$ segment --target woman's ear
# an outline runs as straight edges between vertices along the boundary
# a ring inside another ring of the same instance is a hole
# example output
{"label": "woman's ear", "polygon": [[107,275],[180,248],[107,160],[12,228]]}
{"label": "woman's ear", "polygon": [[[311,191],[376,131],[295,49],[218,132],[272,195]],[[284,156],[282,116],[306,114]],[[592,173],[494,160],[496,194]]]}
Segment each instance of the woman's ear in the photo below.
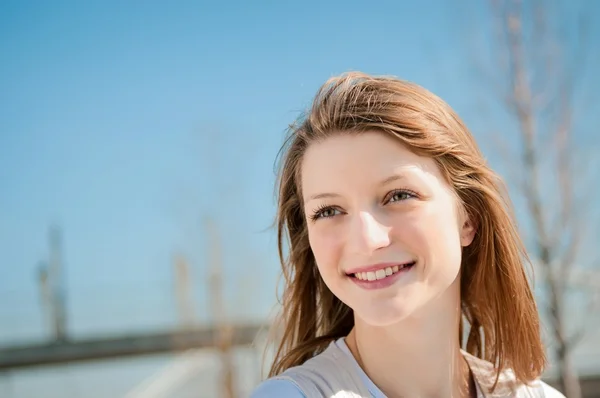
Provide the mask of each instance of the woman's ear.
{"label": "woman's ear", "polygon": [[464,247],[469,246],[473,241],[475,236],[476,230],[476,226],[472,219],[471,215],[465,214],[465,216],[461,227],[460,234],[461,245]]}

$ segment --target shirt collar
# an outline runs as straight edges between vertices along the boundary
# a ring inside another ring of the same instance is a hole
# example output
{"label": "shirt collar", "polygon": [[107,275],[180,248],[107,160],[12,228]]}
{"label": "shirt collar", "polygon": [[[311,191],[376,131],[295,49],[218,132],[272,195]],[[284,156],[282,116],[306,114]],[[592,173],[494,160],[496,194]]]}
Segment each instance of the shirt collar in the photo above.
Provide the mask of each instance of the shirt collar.
{"label": "shirt collar", "polygon": [[[477,398],[497,398],[511,396],[518,387],[516,378],[510,369],[502,372],[497,376],[498,372],[492,363],[477,357],[463,350],[461,350],[473,375],[477,389]],[[495,388],[493,388],[497,377],[498,377],[497,383]]]}

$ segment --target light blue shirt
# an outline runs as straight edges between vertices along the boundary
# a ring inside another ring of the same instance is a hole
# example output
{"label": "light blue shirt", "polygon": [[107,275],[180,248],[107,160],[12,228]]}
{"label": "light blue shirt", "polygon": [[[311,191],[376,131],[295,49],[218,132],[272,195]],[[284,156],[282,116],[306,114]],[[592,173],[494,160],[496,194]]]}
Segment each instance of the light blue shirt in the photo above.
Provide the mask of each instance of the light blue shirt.
{"label": "light blue shirt", "polygon": [[[307,398],[297,385],[292,381],[288,379],[268,379],[259,385],[251,394],[250,398],[278,398],[282,397],[291,398]],[[371,398],[386,398],[382,391],[372,382],[356,361],[345,342],[344,338],[340,338],[333,343],[347,356],[348,356],[357,373],[370,394]],[[529,397],[565,398],[564,395],[540,380],[538,380],[535,386],[521,385],[511,396],[524,398]],[[483,381],[489,390],[496,382],[496,378],[490,375],[486,370],[488,367],[493,365],[478,358],[473,357],[466,352],[466,360],[472,363],[468,364],[475,373],[477,394],[478,398],[484,398],[485,396],[477,378],[477,374],[481,375]],[[499,388],[514,388],[516,379],[509,373],[505,373],[500,384]]]}
{"label": "light blue shirt", "polygon": [[[252,393],[250,398],[279,398],[283,397],[290,398],[307,398],[299,388],[295,385],[293,381],[287,380],[267,379],[258,386]],[[351,360],[356,367],[357,372],[360,376],[364,384],[371,394],[371,398],[386,398],[379,388],[370,380],[356,361],[345,342],[345,338],[341,338],[335,341],[335,343]]]}

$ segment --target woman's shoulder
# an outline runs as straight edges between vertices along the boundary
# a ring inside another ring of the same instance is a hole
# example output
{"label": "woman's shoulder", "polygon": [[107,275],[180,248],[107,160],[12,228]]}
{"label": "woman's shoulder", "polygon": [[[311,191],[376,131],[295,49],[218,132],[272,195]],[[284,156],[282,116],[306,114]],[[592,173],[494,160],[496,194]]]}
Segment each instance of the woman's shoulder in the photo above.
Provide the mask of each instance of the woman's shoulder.
{"label": "woman's shoulder", "polygon": [[566,398],[563,394],[548,384],[540,380],[539,383],[541,388],[542,388],[544,395],[545,398]]}
{"label": "woman's shoulder", "polygon": [[533,382],[526,384],[520,384],[516,391],[515,397],[519,397],[554,398],[566,398],[563,394],[548,384],[544,382],[540,379],[538,379]]}
{"label": "woman's shoulder", "polygon": [[487,395],[494,390],[493,396],[535,397],[544,398],[565,398],[563,394],[538,378],[535,380],[526,384],[519,382],[512,369],[505,369],[498,374],[496,367],[491,363],[480,358],[474,356],[463,350],[463,354],[469,364],[472,373],[480,388],[484,390]]}
{"label": "woman's shoulder", "polygon": [[271,378],[264,381],[257,386],[251,394],[249,398],[278,398],[282,397],[297,398],[307,398],[293,381],[287,379]]}
{"label": "woman's shoulder", "polygon": [[272,398],[279,397],[304,398],[308,395],[312,396],[313,389],[316,388],[315,379],[321,379],[323,373],[328,368],[332,368],[332,363],[324,362],[323,364],[323,359],[327,357],[333,344],[330,345],[329,349],[309,359],[303,363],[286,369],[282,374],[267,379],[257,386],[249,398]]}
{"label": "woman's shoulder", "polygon": [[339,341],[332,341],[325,350],[307,360],[303,363],[289,368],[279,375],[266,380],[257,387],[252,394],[250,398],[262,398],[281,397],[302,398],[316,396],[333,396],[340,391],[349,391],[358,393],[358,396],[370,396],[369,392],[364,385],[360,376],[354,367],[353,363],[344,356],[346,355],[338,345]]}

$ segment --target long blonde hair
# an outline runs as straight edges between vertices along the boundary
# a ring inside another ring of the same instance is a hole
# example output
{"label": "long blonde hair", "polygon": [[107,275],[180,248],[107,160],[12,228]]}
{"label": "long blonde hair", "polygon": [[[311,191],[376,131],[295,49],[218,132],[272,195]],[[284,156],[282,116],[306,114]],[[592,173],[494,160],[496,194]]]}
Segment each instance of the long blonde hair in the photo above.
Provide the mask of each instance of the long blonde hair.
{"label": "long blonde hair", "polygon": [[510,367],[519,381],[528,382],[538,377],[545,367],[545,355],[540,336],[538,311],[523,264],[530,262],[518,233],[509,201],[500,178],[487,165],[472,135],[454,111],[444,101],[420,86],[391,77],[378,77],[356,72],[329,79],[319,90],[310,109],[290,130],[281,152],[278,188],[278,205],[277,220],[279,253],[285,282],[278,328],[279,342],[269,376],[274,376],[293,366],[298,365],[320,352],[333,340],[348,335],[354,324],[353,311],[336,297],[327,287],[320,276],[309,244],[300,184],[301,160],[308,146],[333,134],[358,134],[367,130],[378,130],[390,134],[418,154],[433,158],[454,190],[461,204],[475,222],[477,232],[472,244],[464,249],[461,267],[461,303],[463,315],[470,326],[465,348],[468,352],[495,364],[498,372]]}

